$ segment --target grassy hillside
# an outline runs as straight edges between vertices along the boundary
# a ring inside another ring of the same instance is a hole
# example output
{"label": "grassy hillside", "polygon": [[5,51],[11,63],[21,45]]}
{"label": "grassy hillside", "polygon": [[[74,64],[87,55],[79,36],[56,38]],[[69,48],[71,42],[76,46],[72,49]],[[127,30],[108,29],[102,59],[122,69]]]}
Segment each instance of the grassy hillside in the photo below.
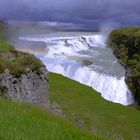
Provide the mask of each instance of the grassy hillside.
{"label": "grassy hillside", "polygon": [[140,104],[140,27],[134,27],[130,28],[126,28],[120,29],[113,31],[110,35],[110,44],[109,44],[114,50],[114,52],[118,58],[122,61],[123,65],[127,68],[127,71],[126,80],[130,88],[133,92],[135,95],[135,97],[139,104]]}
{"label": "grassy hillside", "polygon": [[47,110],[36,107],[29,105],[14,103],[10,101],[6,100],[0,100],[0,139],[3,140],[105,140],[102,138],[100,138],[89,133],[84,132],[79,129],[73,124],[61,118],[52,116],[48,112],[47,114]]}
{"label": "grassy hillside", "polygon": [[89,129],[95,133],[110,137],[114,139],[121,140],[125,137],[125,140],[130,140],[138,138],[140,139],[140,111],[136,110],[132,108],[126,107],[119,104],[115,104],[107,101],[103,99],[100,95],[91,88],[71,80],[60,75],[49,73],[50,86],[49,90],[51,101],[55,101],[59,104],[66,115],[69,119],[76,123],[81,127],[85,129]]}

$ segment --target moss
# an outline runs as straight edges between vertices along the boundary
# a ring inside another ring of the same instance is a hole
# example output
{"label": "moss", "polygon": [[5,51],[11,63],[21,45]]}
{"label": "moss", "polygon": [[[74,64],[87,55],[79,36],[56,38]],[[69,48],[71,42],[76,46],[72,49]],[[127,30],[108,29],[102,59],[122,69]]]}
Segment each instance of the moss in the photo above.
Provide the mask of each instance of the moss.
{"label": "moss", "polygon": [[22,74],[26,73],[26,70],[27,68],[33,71],[35,71],[40,72],[41,64],[41,62],[36,58],[32,55],[27,53],[23,53],[14,51],[15,52],[9,52],[7,56],[7,53],[3,53],[1,57],[0,55],[0,73],[3,73],[5,69],[9,69],[10,73],[15,77],[19,77]]}
{"label": "moss", "polygon": [[23,53],[25,54],[21,54],[20,57],[19,55],[15,61],[15,63],[18,63],[22,65],[23,66],[25,66],[33,71],[39,70],[41,66],[41,63],[37,58],[30,54],[26,53]]}
{"label": "moss", "polygon": [[33,71],[35,71],[39,73],[40,73],[41,63],[41,61],[40,61],[32,55],[28,53],[23,53],[15,50],[13,46],[7,43],[5,37],[6,37],[5,32],[0,30],[0,73],[3,73],[5,69],[9,69],[10,72],[13,76],[18,77],[22,74],[24,74],[25,73],[27,68]]}
{"label": "moss", "polygon": [[0,52],[5,52],[14,51],[15,50],[14,47],[7,43],[3,42],[1,42],[0,45]]}
{"label": "moss", "polygon": [[140,104],[140,69],[140,27],[133,27],[129,28],[125,28],[112,31],[112,32],[110,35],[109,46],[113,48],[116,55],[125,65],[130,72],[131,70],[131,77],[130,75],[126,77],[126,81],[130,88],[133,92],[135,97],[139,104]]}

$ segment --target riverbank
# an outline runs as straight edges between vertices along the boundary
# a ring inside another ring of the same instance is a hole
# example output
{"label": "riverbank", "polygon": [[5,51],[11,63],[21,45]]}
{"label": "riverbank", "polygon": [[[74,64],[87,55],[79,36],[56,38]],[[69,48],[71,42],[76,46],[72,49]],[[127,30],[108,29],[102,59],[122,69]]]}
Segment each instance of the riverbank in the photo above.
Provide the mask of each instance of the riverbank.
{"label": "riverbank", "polygon": [[83,129],[85,129],[89,130],[94,133],[103,135],[104,136],[111,138],[115,140],[131,140],[136,138],[140,138],[140,133],[139,135],[140,129],[140,113],[138,110],[128,107],[127,107],[107,101],[104,99],[96,92],[91,88],[87,86],[81,84],[75,81],[69,79],[60,75],[50,73],[49,76],[50,83],[49,90],[50,98],[51,102],[57,102],[60,106],[67,118],[75,123],[80,127]]}
{"label": "riverbank", "polygon": [[132,27],[134,28],[129,28],[119,29],[114,31],[110,34],[109,41],[109,45],[113,50],[115,55],[119,58],[120,62],[126,69],[126,82],[133,93],[135,99],[140,106],[140,62],[140,28],[138,27]]}

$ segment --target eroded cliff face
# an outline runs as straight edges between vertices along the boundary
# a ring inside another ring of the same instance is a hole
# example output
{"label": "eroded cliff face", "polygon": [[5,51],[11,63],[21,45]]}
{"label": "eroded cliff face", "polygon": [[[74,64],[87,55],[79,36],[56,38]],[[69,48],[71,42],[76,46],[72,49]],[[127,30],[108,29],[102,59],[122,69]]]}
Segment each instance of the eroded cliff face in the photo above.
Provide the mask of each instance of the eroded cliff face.
{"label": "eroded cliff face", "polygon": [[112,32],[110,35],[109,46],[113,48],[114,54],[118,57],[120,62],[126,69],[126,75],[125,79],[127,84],[133,93],[136,101],[140,106],[140,28],[138,27],[134,27],[132,28],[128,28],[120,29],[113,31]]}
{"label": "eroded cliff face", "polygon": [[16,78],[10,74],[9,70],[7,68],[3,74],[0,74],[0,79],[1,91],[3,95],[10,98],[11,99],[22,102],[37,104],[43,105],[47,105],[48,103],[48,75],[47,77],[48,72],[46,68],[43,65],[40,69],[40,72],[32,71],[28,69],[27,68],[26,73],[21,75],[20,77]]}

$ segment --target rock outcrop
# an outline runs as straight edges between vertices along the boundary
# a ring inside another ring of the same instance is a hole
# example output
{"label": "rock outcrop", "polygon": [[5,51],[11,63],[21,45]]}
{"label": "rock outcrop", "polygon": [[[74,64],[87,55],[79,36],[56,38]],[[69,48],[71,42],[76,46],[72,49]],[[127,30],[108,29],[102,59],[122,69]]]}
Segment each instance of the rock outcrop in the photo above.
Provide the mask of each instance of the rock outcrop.
{"label": "rock outcrop", "polygon": [[20,77],[16,78],[11,75],[8,69],[7,68],[3,74],[0,74],[0,79],[1,91],[5,92],[4,94],[5,96],[10,98],[11,99],[22,102],[38,104],[43,105],[47,105],[48,103],[48,75],[47,77],[48,72],[46,68],[43,65],[40,69],[40,73],[39,73],[35,71],[34,72],[28,69],[26,73],[21,75]]}
{"label": "rock outcrop", "polygon": [[7,25],[4,21],[0,20],[0,30],[3,29],[5,29]]}
{"label": "rock outcrop", "polygon": [[2,37],[0,36],[0,86],[0,97],[7,97],[13,100],[15,100],[19,102],[23,102],[36,104],[43,105],[47,105],[49,104],[48,95],[48,72],[46,68],[42,63],[40,60],[39,60],[33,55],[15,50],[15,48],[6,42],[5,31],[7,24],[3,21],[0,20],[0,31],[4,31],[5,32],[1,32]]}

